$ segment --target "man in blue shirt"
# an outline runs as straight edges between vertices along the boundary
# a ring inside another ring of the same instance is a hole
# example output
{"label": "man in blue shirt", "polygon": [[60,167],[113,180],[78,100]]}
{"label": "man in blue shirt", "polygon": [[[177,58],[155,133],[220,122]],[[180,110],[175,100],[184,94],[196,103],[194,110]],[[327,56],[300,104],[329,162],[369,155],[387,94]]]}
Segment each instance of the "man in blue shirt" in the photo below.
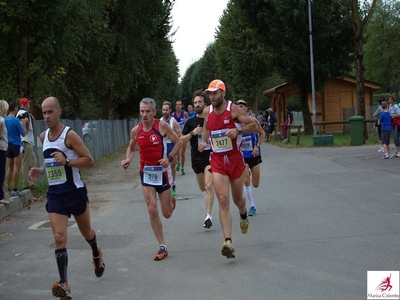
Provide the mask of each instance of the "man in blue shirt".
{"label": "man in blue shirt", "polygon": [[8,146],[7,150],[8,168],[6,175],[6,183],[8,188],[10,187],[11,179],[13,179],[13,191],[11,192],[11,196],[21,196],[24,194],[19,190],[18,185],[21,163],[22,159],[23,147],[21,136],[25,136],[28,132],[27,126],[28,118],[25,118],[20,121],[16,116],[18,110],[18,106],[16,102],[12,101],[9,104],[9,113],[5,120],[5,125],[7,129],[8,135]]}

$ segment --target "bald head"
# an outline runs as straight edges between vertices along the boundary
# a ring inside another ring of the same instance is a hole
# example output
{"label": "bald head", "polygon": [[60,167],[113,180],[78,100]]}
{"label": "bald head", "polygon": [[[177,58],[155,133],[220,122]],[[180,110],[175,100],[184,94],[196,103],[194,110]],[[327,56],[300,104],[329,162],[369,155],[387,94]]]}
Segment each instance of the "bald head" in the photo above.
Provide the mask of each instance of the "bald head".
{"label": "bald head", "polygon": [[42,102],[42,106],[50,106],[55,108],[56,109],[60,109],[60,105],[59,100],[55,97],[52,96],[47,98]]}

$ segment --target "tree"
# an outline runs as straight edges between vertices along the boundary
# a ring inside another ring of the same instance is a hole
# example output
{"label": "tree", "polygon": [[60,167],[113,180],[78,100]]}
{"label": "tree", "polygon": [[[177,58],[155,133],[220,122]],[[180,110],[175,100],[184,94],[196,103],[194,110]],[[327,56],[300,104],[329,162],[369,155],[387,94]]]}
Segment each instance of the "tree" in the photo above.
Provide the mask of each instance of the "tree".
{"label": "tree", "polygon": [[396,0],[391,1],[377,1],[376,10],[367,27],[366,33],[365,52],[365,76],[369,79],[382,84],[381,91],[388,93],[392,92],[391,86],[400,86],[400,61],[398,58],[400,51],[400,44],[396,41],[400,41],[400,2]]}
{"label": "tree", "polygon": [[[357,81],[356,85],[357,93],[358,115],[365,117],[365,102],[364,81],[365,83],[364,74],[365,70],[364,63],[364,48],[363,50],[366,27],[374,12],[376,4],[376,0],[365,0],[360,2],[359,0],[336,0],[342,7],[342,12],[347,15],[348,18],[352,25],[354,45],[354,52],[356,71],[356,77]],[[364,139],[368,139],[368,134],[366,124],[364,124]]]}
{"label": "tree", "polygon": [[251,27],[247,19],[243,14],[238,4],[234,1],[230,1],[221,18],[216,37],[216,52],[219,68],[225,76],[227,85],[232,97],[239,99],[244,99],[257,110],[259,98],[263,96],[260,88],[264,82],[268,72],[272,69],[269,59],[270,54],[265,44],[259,42],[255,33],[255,29]]}
{"label": "tree", "polygon": [[[270,62],[278,74],[289,84],[299,88],[306,134],[312,134],[313,130],[310,111],[308,104],[308,94],[311,90],[311,76],[308,19],[308,8],[306,0],[236,0],[251,25],[256,31],[259,42],[264,44],[266,48],[270,49]],[[347,73],[350,69],[351,61],[349,54],[352,48],[351,39],[351,26],[341,13],[339,4],[328,0],[312,1],[312,25],[313,29],[315,82],[316,90],[321,91],[330,76],[340,76]]]}
{"label": "tree", "polygon": [[62,103],[64,117],[101,118],[123,117],[136,114],[138,101],[145,96],[161,97],[167,95],[171,97],[178,94],[178,64],[171,45],[171,10],[175,0],[86,0],[56,0],[52,1],[42,0],[9,0],[0,2],[0,94],[7,99],[14,99],[25,95],[32,100],[41,99],[49,95],[56,95]]}

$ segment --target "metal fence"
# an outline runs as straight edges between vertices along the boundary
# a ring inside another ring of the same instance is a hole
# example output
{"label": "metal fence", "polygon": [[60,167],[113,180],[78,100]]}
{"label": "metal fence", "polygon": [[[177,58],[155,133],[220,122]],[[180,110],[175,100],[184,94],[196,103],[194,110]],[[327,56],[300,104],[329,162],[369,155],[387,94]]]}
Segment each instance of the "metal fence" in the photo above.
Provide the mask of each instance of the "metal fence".
{"label": "metal fence", "polygon": [[[61,119],[62,124],[70,127],[80,136],[96,161],[108,154],[115,152],[129,142],[131,129],[138,124],[139,120],[138,119],[124,120],[92,120],[84,121],[79,119],[73,120]],[[40,134],[48,128],[43,120],[39,120],[34,122],[35,145],[34,150],[38,163],[40,167],[43,163],[42,144],[40,138]]]}

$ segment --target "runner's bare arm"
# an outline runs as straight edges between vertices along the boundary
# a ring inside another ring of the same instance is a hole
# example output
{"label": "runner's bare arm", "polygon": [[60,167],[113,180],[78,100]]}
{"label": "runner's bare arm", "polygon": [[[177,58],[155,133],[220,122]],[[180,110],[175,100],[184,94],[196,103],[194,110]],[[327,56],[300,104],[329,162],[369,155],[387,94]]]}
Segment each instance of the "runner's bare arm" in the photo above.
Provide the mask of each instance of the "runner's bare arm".
{"label": "runner's bare arm", "polygon": [[265,133],[261,126],[256,118],[253,118],[254,122],[256,123],[258,136],[258,144],[254,145],[253,152],[252,150],[253,157],[255,157],[259,156],[260,151],[259,147],[265,139]]}
{"label": "runner's bare arm", "polygon": [[[180,150],[182,147],[183,143],[179,136],[174,132],[172,130],[169,125],[165,122],[164,121],[160,121],[159,125],[160,133],[163,135],[165,135],[175,144],[169,155],[173,157],[178,154]],[[163,166],[164,167],[168,167],[169,165],[169,158],[167,157],[159,160],[159,164]]]}
{"label": "runner's bare arm", "polygon": [[[44,162],[41,168],[37,167],[32,167],[29,171],[29,178],[30,178],[35,181],[37,181],[39,177],[40,177],[44,174],[45,170],[45,164]],[[42,145],[43,145],[45,133],[47,131],[45,131],[40,134],[40,138]]]}
{"label": "runner's bare arm", "polygon": [[181,136],[181,131],[178,123],[174,118],[173,121],[173,125],[175,132],[179,135],[177,136]]}
{"label": "runner's bare arm", "polygon": [[[67,134],[65,143],[67,147],[71,148],[75,151],[78,156],[78,159],[71,159],[67,166],[71,167],[90,167],[94,166],[94,160],[90,152],[84,144],[82,140],[76,132],[70,129]],[[50,154],[57,159],[56,160],[64,165],[66,164],[66,157],[59,152],[54,154]],[[59,157],[58,153],[61,155]]]}
{"label": "runner's bare arm", "polygon": [[135,126],[131,131],[130,137],[130,141],[126,152],[126,159],[124,160],[122,160],[121,165],[124,169],[127,169],[129,166],[132,159],[134,155],[136,144],[136,139],[138,126]]}
{"label": "runner's bare arm", "polygon": [[259,143],[260,145],[265,139],[265,132],[256,118],[254,118],[255,123],[256,123],[258,135]]}
{"label": "runner's bare arm", "polygon": [[[181,138],[183,142],[183,143],[187,143],[191,138],[192,137],[189,132],[188,134],[184,135],[181,136]],[[196,125],[198,126],[194,129],[192,131],[195,136],[202,132],[202,127],[199,126],[201,125]]]}
{"label": "runner's bare arm", "polygon": [[160,133],[163,135],[166,135],[175,145],[173,149],[171,150],[170,155],[170,156],[174,157],[178,153],[181,148],[183,144],[182,140],[180,139],[179,135],[172,131],[172,130],[169,125],[165,122],[164,121],[160,121],[159,125],[160,129]]}
{"label": "runner's bare arm", "polygon": [[[236,119],[242,123],[242,128],[241,132],[242,134],[246,134],[250,133],[257,132],[257,125],[251,117],[247,116],[243,109],[242,109],[238,106],[236,104],[232,104],[231,110],[231,114],[233,119]],[[239,132],[236,128],[232,130],[236,131],[236,132],[238,136]]]}
{"label": "runner's bare arm", "polygon": [[203,127],[202,134],[202,140],[200,144],[199,142],[198,149],[201,152],[205,151],[204,150],[207,146],[207,140],[209,139],[208,120],[209,111],[209,107],[206,107],[204,110],[205,114]]}

